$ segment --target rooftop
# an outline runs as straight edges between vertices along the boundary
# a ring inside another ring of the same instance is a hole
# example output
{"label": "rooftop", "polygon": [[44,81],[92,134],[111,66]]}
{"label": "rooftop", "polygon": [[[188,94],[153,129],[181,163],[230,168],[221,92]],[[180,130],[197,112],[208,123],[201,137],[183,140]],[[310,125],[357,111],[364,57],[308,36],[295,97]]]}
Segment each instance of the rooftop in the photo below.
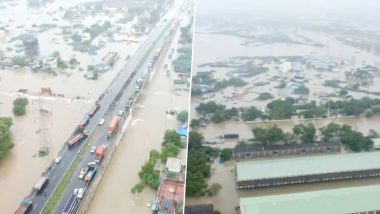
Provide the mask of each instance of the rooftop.
{"label": "rooftop", "polygon": [[264,151],[281,150],[298,149],[315,148],[319,148],[337,146],[341,146],[340,142],[338,141],[331,141],[333,142],[313,143],[293,144],[274,145],[270,145],[264,146],[260,144],[239,144],[234,148],[234,152],[243,152]]}
{"label": "rooftop", "polygon": [[374,186],[355,187],[327,190],[315,191],[268,196],[245,198],[240,198],[240,208],[242,214],[248,214],[253,213],[257,214],[278,213],[283,213],[302,214],[306,213],[311,214],[316,214],[357,213],[367,211],[380,210],[380,185],[372,185]]}
{"label": "rooftop", "polygon": [[283,158],[267,160],[249,161],[236,163],[237,181],[255,180],[259,179],[272,178],[286,177],[315,174],[341,172],[344,171],[355,171],[367,169],[380,169],[380,152],[364,152],[362,153],[339,154],[331,155],[325,155],[289,158]]}
{"label": "rooftop", "polygon": [[212,214],[214,213],[213,206],[212,204],[203,204],[201,205],[196,205],[186,206],[185,209],[185,214]]}
{"label": "rooftop", "polygon": [[181,164],[181,159],[177,158],[168,157],[165,165],[165,169],[170,172],[179,173],[181,172],[182,162]]}

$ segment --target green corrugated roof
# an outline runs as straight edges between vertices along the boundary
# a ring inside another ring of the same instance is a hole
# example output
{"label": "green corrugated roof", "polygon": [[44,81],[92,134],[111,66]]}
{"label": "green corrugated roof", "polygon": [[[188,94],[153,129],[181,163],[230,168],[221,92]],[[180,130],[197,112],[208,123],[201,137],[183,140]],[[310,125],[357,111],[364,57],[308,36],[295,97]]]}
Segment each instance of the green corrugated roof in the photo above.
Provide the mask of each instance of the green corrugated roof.
{"label": "green corrugated roof", "polygon": [[346,171],[354,171],[364,169],[376,169],[380,168],[380,152],[365,152],[361,153],[340,154],[330,155],[306,156],[305,157],[287,158],[264,160],[241,162],[236,163],[237,180],[239,181],[278,177],[285,177],[301,175],[305,175]]}
{"label": "green corrugated roof", "polygon": [[329,190],[313,191],[309,192],[286,194],[270,196],[243,198],[240,199],[240,208],[242,214],[278,214],[282,213],[287,214],[289,213],[294,214],[343,214],[360,212],[376,210],[380,210],[380,185],[372,185],[374,186],[356,187]]}

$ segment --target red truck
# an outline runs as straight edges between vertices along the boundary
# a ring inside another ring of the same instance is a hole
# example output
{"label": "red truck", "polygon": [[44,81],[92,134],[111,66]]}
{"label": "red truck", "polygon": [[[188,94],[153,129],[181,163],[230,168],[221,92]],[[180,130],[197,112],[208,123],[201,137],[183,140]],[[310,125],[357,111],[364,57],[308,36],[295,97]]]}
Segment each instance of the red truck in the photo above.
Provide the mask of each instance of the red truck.
{"label": "red truck", "polygon": [[88,134],[87,130],[84,130],[84,131],[76,135],[68,141],[67,142],[68,146],[70,147],[74,145],[88,135]]}
{"label": "red truck", "polygon": [[120,117],[118,116],[113,116],[113,117],[109,124],[108,129],[108,137],[111,137],[115,132],[117,130],[120,119]]}
{"label": "red truck", "polygon": [[91,117],[96,113],[100,106],[99,104],[95,104],[95,107],[94,105],[90,111],[89,111],[88,115]]}
{"label": "red truck", "polygon": [[103,160],[106,150],[107,147],[104,145],[100,145],[97,149],[95,155],[95,162],[98,163],[99,163]]}

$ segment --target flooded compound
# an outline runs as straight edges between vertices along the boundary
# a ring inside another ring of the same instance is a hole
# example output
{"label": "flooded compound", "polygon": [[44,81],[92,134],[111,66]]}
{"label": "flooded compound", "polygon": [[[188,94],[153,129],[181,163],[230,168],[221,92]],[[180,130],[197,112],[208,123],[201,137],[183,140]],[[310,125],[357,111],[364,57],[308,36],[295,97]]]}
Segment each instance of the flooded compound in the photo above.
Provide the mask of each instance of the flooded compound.
{"label": "flooded compound", "polygon": [[[0,200],[4,202],[0,208],[0,213],[13,213],[19,203],[29,192],[31,188],[38,180],[41,174],[53,160],[64,143],[65,143],[79,121],[81,116],[92,106],[92,103],[84,101],[73,101],[61,98],[41,98],[28,96],[29,102],[26,108],[26,115],[19,117],[13,117],[13,125],[11,129],[14,147],[7,156],[0,163],[0,187],[5,194],[0,194]],[[44,157],[38,157],[38,152],[41,145],[40,123],[41,123],[39,111],[41,107],[50,109],[52,112],[50,116],[44,119],[48,130],[48,135],[50,151],[48,155]],[[0,93],[0,116],[8,116],[12,115],[12,101],[21,95]],[[59,121],[65,121],[64,123]]]}

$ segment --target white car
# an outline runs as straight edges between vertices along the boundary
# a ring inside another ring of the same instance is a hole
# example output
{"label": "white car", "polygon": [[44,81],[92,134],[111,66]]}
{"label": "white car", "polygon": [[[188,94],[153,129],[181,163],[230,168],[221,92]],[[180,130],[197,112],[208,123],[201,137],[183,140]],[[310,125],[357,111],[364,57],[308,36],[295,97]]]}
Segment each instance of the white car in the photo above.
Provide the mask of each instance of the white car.
{"label": "white car", "polygon": [[75,189],[74,190],[74,195],[78,196],[77,195],[78,193],[78,188],[77,188]]}
{"label": "white car", "polygon": [[83,196],[84,190],[83,188],[79,188],[77,194],[77,196],[80,200]]}
{"label": "white car", "polygon": [[94,162],[90,162],[89,161],[88,166],[93,167],[95,167],[97,165],[96,162],[92,161]]}
{"label": "white car", "polygon": [[96,149],[95,145],[94,147],[93,145],[90,151],[91,154],[95,153]]}
{"label": "white car", "polygon": [[139,86],[135,86],[135,90],[137,93],[140,89],[140,87]]}
{"label": "white car", "polygon": [[54,160],[55,163],[59,163],[61,160],[62,159],[61,156],[57,156]]}
{"label": "white car", "polygon": [[105,121],[104,118],[101,118],[99,122],[99,126],[102,126],[103,125]]}
{"label": "white car", "polygon": [[84,168],[82,168],[79,175],[79,179],[83,179],[86,173],[86,169]]}
{"label": "white car", "polygon": [[124,113],[123,109],[122,111],[121,109],[118,113],[119,116],[122,116]]}

